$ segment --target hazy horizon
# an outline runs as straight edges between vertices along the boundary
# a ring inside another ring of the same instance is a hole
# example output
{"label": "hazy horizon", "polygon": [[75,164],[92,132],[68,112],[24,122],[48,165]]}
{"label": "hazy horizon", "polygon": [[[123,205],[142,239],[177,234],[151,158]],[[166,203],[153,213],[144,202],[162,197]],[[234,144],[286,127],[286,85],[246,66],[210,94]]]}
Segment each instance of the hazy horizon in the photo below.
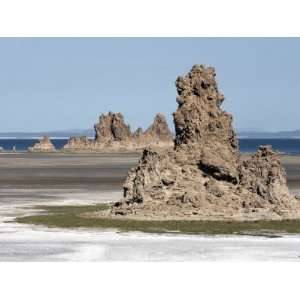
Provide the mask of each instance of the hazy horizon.
{"label": "hazy horizon", "polygon": [[[91,128],[66,128],[58,129],[38,130],[32,130],[28,131],[24,130],[15,130],[1,131],[0,129],[0,133],[31,133],[50,132],[74,132],[79,131],[77,132],[84,131],[94,131],[94,127],[89,127]],[[285,132],[300,131],[300,127],[298,128],[287,130],[274,130],[276,131],[268,130],[264,130],[257,128],[241,128],[243,129],[236,128],[237,133],[238,132],[263,132],[274,133]],[[171,124],[171,131],[175,132],[175,130],[173,124]],[[146,130],[146,127],[142,128]]]}
{"label": "hazy horizon", "polygon": [[158,111],[166,115],[170,126],[173,130],[172,112],[176,110],[176,91],[174,82],[178,76],[186,74],[194,64],[207,64],[215,67],[220,90],[226,97],[223,108],[234,116],[234,125],[240,132],[250,128],[262,131],[288,131],[300,129],[298,96],[300,92],[299,60],[300,38],[0,38],[0,59],[2,71],[0,75],[0,97],[1,101],[0,120],[0,132],[27,132],[69,130],[76,127],[80,130],[90,129],[101,114],[109,111],[122,112],[126,122],[134,129],[140,126],[144,128],[149,126]]}

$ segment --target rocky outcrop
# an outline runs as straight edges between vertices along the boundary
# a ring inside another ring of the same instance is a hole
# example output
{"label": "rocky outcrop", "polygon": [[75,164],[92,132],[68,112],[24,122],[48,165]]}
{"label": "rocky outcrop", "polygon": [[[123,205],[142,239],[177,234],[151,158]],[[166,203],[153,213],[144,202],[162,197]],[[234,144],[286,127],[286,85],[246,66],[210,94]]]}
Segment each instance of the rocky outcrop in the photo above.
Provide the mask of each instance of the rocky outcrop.
{"label": "rocky outcrop", "polygon": [[63,151],[90,151],[94,152],[111,151],[134,151],[141,150],[148,146],[159,148],[172,147],[173,143],[173,139],[165,118],[162,114],[157,114],[152,125],[144,132],[140,127],[136,132],[132,133],[130,129],[130,126],[125,123],[123,115],[120,113],[114,113],[110,112],[107,114],[102,114],[99,119],[99,122],[94,126],[95,130],[95,140],[90,140],[86,137],[71,137],[68,142],[64,147]]}
{"label": "rocky outcrop", "polygon": [[159,113],[155,116],[153,124],[145,131],[144,135],[147,136],[153,137],[153,139],[169,142],[174,140],[168,126],[165,116],[162,114]]}
{"label": "rocky outcrop", "polygon": [[133,148],[132,140],[132,136],[129,125],[125,124],[124,118],[121,113],[115,113],[109,112],[107,115],[103,114],[100,117],[98,123],[94,125],[95,131],[95,139],[91,140],[86,137],[71,137],[66,145],[64,146],[63,151],[88,152],[116,151],[125,150],[129,150]]}
{"label": "rocky outcrop", "polygon": [[172,147],[173,145],[173,137],[171,132],[169,129],[165,116],[162,114],[158,113],[155,117],[153,122],[149,128],[145,132],[139,127],[133,135],[133,140],[137,148],[145,148],[150,146],[159,148]]}
{"label": "rocky outcrop", "polygon": [[187,75],[177,79],[176,84],[178,95],[178,108],[174,115],[176,134],[174,146],[172,150],[156,150],[152,148],[145,149],[137,167],[130,171],[124,185],[124,199],[114,205],[111,212],[111,216],[123,216],[134,218],[164,219],[227,220],[286,219],[300,217],[300,204],[288,191],[285,172],[276,153],[268,146],[261,146],[251,158],[244,160],[240,157],[237,139],[232,126],[232,116],[220,108],[225,97],[219,92],[213,68],[200,65],[195,65]]}
{"label": "rocky outcrop", "polygon": [[99,144],[106,145],[111,145],[115,142],[122,143],[128,143],[131,139],[132,135],[129,125],[125,124],[123,115],[120,113],[115,113],[109,112],[108,115],[103,114],[100,116],[99,123],[95,124],[95,132],[96,130],[95,142]]}
{"label": "rocky outcrop", "polygon": [[68,151],[74,151],[87,150],[92,151],[93,147],[94,149],[94,145],[93,141],[92,141],[85,136],[81,136],[83,137],[70,137],[67,144],[64,146],[63,150]]}
{"label": "rocky outcrop", "polygon": [[56,150],[50,139],[46,136],[45,136],[37,142],[33,147],[30,147],[28,148],[29,152],[55,152]]}

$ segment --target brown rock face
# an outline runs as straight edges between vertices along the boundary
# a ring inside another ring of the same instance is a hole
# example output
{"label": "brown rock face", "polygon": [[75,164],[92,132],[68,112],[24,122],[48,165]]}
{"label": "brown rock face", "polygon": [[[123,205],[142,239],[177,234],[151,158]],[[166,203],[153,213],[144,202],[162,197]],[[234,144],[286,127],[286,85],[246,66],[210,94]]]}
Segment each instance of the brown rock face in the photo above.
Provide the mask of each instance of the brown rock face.
{"label": "brown rock face", "polygon": [[95,140],[90,140],[86,137],[71,137],[68,142],[64,147],[64,151],[86,152],[109,151],[132,151],[141,150],[148,146],[158,147],[156,148],[173,147],[173,141],[172,136],[167,124],[166,119],[162,114],[157,114],[153,123],[145,132],[140,128],[132,134],[130,128],[130,126],[125,123],[123,115],[120,113],[115,113],[109,112],[107,115],[103,114],[100,116],[99,121],[94,127],[96,132],[95,136]]}
{"label": "brown rock face", "polygon": [[268,146],[261,146],[255,155],[244,161],[240,158],[237,139],[232,126],[232,116],[221,109],[224,96],[219,92],[215,78],[215,69],[201,65],[195,65],[187,75],[177,79],[176,84],[178,95],[178,108],[174,115],[176,136],[173,150],[158,151],[151,148],[145,149],[137,167],[129,173],[124,186],[124,199],[114,205],[111,212],[112,216],[124,215],[135,218],[166,219],[231,219],[242,220],[296,218],[300,217],[300,204],[287,190],[285,172],[275,152]]}
{"label": "brown rock face", "polygon": [[164,115],[159,113],[155,116],[153,124],[146,130],[144,134],[152,137],[159,140],[168,142],[173,141],[173,138],[168,126],[166,119]]}
{"label": "brown rock face", "polygon": [[96,135],[95,138],[96,143],[109,144],[116,142],[128,142],[131,138],[132,134],[129,125],[125,124],[123,115],[120,113],[115,113],[109,112],[108,116],[103,114],[100,117],[99,122],[95,126]]}
{"label": "brown rock face", "polygon": [[144,148],[149,146],[161,148],[168,147],[173,147],[173,139],[171,131],[169,129],[166,119],[164,115],[159,113],[155,117],[153,122],[149,128],[145,132],[139,127],[133,135],[133,141],[136,145],[137,148]]}
{"label": "brown rock face", "polygon": [[30,147],[27,149],[31,152],[55,152],[56,150],[54,146],[49,138],[50,137],[44,136],[43,138],[39,140],[40,141],[33,146],[34,147]]}
{"label": "brown rock face", "polygon": [[232,116],[221,109],[220,107],[224,99],[223,95],[219,93],[215,77],[215,70],[212,68],[207,68],[195,65],[187,76],[177,78],[176,85],[178,93],[177,101],[179,105],[178,109],[174,114],[174,120],[176,133],[175,148],[178,152],[184,152],[194,163],[199,163],[199,167],[204,171],[209,171],[215,177],[222,179],[222,178],[233,181],[237,180],[238,143],[232,125]]}
{"label": "brown rock face", "polygon": [[83,137],[70,137],[69,141],[68,142],[64,147],[63,149],[67,151],[73,151],[88,150],[92,150],[93,148],[94,142],[90,140],[85,136],[81,136]]}

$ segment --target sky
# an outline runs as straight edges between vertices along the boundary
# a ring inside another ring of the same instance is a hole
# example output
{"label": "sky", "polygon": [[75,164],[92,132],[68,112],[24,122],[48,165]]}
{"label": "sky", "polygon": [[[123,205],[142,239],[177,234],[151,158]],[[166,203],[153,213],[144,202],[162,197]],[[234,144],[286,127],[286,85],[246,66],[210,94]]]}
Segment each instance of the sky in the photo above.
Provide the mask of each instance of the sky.
{"label": "sky", "polygon": [[110,111],[123,113],[126,121],[134,129],[140,126],[144,128],[149,126],[157,112],[165,113],[169,123],[173,127],[172,114],[177,108],[175,82],[176,78],[187,73],[194,64],[203,64],[215,67],[220,90],[225,96],[223,108],[234,115],[234,126],[239,130],[260,130],[271,131],[300,129],[300,38],[77,38],[0,38],[0,132],[8,131],[38,131],[91,128],[97,121],[100,114]]}

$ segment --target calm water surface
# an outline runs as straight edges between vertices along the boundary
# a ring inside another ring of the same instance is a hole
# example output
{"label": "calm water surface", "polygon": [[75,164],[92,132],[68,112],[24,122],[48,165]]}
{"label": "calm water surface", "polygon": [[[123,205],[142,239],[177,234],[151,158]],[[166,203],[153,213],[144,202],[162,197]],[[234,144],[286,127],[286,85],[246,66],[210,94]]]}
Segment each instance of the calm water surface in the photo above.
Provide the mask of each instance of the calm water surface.
{"label": "calm water surface", "polygon": [[[300,139],[240,139],[239,142],[241,152],[255,152],[257,148],[261,145],[272,145],[274,149],[287,154],[300,155]],[[38,140],[36,139],[0,139],[0,146],[7,150],[12,150],[14,145],[18,151],[26,151],[30,147],[34,145]],[[62,149],[65,144],[67,143],[67,139],[52,139],[53,144],[55,145],[56,149]]]}

